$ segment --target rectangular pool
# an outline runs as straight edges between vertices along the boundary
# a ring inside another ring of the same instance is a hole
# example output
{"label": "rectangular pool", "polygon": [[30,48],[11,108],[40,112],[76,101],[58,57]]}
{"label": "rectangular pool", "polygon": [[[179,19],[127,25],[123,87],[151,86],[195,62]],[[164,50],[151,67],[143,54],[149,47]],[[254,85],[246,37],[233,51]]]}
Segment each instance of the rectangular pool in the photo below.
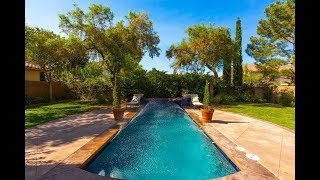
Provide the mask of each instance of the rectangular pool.
{"label": "rectangular pool", "polygon": [[165,101],[150,101],[142,111],[114,138],[84,167],[84,170],[104,176],[108,176],[121,179],[205,179],[216,178],[232,174],[239,170],[213,142],[208,138],[197,124],[185,113],[183,109],[173,102]]}

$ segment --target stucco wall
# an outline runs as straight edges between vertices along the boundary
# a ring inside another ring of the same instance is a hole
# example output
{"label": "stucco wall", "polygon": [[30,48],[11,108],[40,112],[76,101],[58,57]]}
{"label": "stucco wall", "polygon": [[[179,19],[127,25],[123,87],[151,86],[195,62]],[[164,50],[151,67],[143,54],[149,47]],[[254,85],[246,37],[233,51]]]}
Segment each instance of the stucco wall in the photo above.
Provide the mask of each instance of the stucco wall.
{"label": "stucco wall", "polygon": [[27,69],[25,71],[25,81],[40,81],[40,71],[35,70],[31,70]]}

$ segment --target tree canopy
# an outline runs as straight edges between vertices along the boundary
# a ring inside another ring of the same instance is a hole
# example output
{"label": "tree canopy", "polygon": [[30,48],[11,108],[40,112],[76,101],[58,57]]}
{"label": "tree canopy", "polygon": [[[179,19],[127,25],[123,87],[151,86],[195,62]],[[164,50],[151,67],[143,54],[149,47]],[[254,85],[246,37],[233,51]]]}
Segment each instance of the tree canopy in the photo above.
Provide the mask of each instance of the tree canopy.
{"label": "tree canopy", "polygon": [[25,28],[25,57],[27,61],[31,61],[39,65],[41,69],[45,72],[46,81],[49,82],[50,92],[50,100],[52,100],[52,85],[51,83],[52,79],[57,73],[62,71],[67,68],[68,69],[78,66],[83,67],[88,61],[88,55],[86,50],[79,39],[73,36],[66,39],[57,35],[51,31],[42,28],[32,27],[27,25]]}
{"label": "tree canopy", "polygon": [[173,58],[174,60],[171,66],[173,67],[175,71],[182,68],[187,68],[194,65],[194,64],[204,66],[211,70],[214,74],[215,80],[219,79],[218,78],[217,68],[221,68],[223,65],[223,60],[228,53],[232,53],[232,45],[229,33],[229,29],[225,27],[214,27],[213,24],[206,25],[204,24],[189,26],[185,31],[187,37],[181,40],[181,42],[176,45],[171,45],[167,51],[166,50],[166,55],[169,59]]}
{"label": "tree canopy", "polygon": [[46,72],[62,66],[63,56],[65,52],[63,39],[59,36],[55,34],[51,31],[40,28],[34,27],[26,26],[25,33],[25,47],[26,45],[25,51],[26,59],[32,61],[36,63]]}
{"label": "tree canopy", "polygon": [[79,37],[84,43],[86,49],[94,56],[103,62],[105,70],[110,74],[112,84],[114,85],[115,77],[122,69],[128,69],[138,65],[144,54],[148,52],[149,57],[159,56],[159,49],[157,46],[160,41],[159,37],[153,29],[152,23],[146,12],[138,12],[138,13],[130,11],[125,20],[121,20],[115,23],[113,21],[114,15],[109,7],[105,7],[100,4],[92,4],[86,13],[77,6],[75,4],[75,9],[68,12],[68,13],[59,15],[60,19],[60,28],[67,34]]}
{"label": "tree canopy", "polygon": [[295,49],[295,2],[291,0],[283,1],[277,0],[276,2],[269,5],[264,11],[266,18],[260,20],[257,28],[257,32],[258,36],[254,36],[250,37],[250,42],[247,46],[246,53],[260,63],[265,63],[276,58],[283,57],[288,61],[292,61],[294,59]]}

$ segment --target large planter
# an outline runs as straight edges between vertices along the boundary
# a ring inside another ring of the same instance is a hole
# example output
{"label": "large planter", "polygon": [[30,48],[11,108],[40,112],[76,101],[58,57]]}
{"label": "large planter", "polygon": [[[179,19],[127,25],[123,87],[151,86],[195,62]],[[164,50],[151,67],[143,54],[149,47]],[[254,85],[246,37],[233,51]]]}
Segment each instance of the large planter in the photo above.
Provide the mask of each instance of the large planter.
{"label": "large planter", "polygon": [[207,123],[212,121],[212,114],[213,116],[214,109],[202,109],[200,110],[202,115],[202,120],[203,122],[207,122]]}
{"label": "large planter", "polygon": [[117,108],[113,107],[112,106],[113,116],[114,114],[114,119],[117,121],[122,120],[124,113],[126,108],[124,107]]}

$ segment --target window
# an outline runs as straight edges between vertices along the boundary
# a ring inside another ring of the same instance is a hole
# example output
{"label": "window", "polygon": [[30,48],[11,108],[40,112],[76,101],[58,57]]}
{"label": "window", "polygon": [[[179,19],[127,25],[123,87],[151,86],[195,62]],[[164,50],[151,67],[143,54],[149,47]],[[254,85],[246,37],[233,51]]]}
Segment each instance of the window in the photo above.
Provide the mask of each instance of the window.
{"label": "window", "polygon": [[44,72],[40,72],[40,81],[45,81],[45,73]]}

